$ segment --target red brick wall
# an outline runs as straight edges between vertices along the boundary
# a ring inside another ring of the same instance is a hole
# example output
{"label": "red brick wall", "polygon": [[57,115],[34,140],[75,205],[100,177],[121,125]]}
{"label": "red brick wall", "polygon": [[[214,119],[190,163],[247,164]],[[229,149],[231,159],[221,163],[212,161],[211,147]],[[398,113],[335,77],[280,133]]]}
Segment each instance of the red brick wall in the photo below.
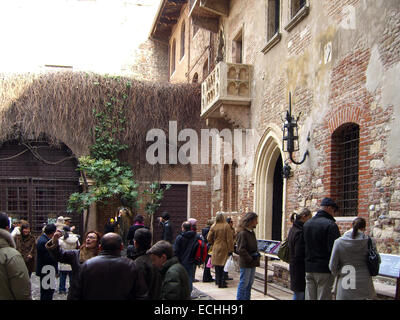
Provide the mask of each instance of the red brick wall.
{"label": "red brick wall", "polygon": [[385,68],[389,68],[394,64],[400,61],[400,12],[393,11],[390,15],[390,17],[387,22],[387,26],[385,29],[379,42],[379,50],[381,54],[381,60]]}

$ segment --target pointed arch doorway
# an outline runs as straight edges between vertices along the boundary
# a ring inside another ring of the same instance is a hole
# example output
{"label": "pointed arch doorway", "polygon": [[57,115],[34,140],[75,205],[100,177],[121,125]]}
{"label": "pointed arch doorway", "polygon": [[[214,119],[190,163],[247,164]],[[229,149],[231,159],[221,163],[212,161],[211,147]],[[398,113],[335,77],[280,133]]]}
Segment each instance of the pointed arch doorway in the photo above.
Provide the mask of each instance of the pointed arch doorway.
{"label": "pointed arch doorway", "polygon": [[255,211],[259,217],[259,224],[256,230],[258,239],[269,239],[281,241],[284,233],[284,220],[283,216],[285,199],[285,183],[282,174],[283,161],[280,147],[279,146],[279,139],[277,134],[275,134],[276,130],[269,129],[264,135],[259,144],[256,155],[255,178]]}
{"label": "pointed arch doorway", "polygon": [[282,214],[283,202],[282,204],[283,196],[283,183],[282,172],[283,164],[281,155],[280,155],[276,162],[275,167],[273,181],[273,192],[272,215],[272,229],[271,233],[272,233],[271,239],[280,241],[282,237]]}

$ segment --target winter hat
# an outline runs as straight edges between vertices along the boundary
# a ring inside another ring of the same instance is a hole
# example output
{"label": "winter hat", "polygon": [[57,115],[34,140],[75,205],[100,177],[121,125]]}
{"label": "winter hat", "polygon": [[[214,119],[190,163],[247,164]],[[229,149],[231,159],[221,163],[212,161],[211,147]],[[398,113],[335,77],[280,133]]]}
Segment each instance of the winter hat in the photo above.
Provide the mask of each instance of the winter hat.
{"label": "winter hat", "polygon": [[169,213],[165,211],[164,213],[163,211],[162,218],[165,220],[169,220],[170,218],[170,217]]}
{"label": "winter hat", "polygon": [[8,226],[9,228],[10,222],[7,214],[3,212],[1,212],[0,215],[0,228],[2,229],[6,229]]}
{"label": "winter hat", "polygon": [[332,207],[336,209],[337,210],[339,209],[338,205],[330,198],[323,198],[321,202],[321,206],[330,207]]}
{"label": "winter hat", "polygon": [[57,228],[57,229],[62,230],[65,225],[65,221],[63,216],[59,216],[57,219],[56,223],[55,224]]}

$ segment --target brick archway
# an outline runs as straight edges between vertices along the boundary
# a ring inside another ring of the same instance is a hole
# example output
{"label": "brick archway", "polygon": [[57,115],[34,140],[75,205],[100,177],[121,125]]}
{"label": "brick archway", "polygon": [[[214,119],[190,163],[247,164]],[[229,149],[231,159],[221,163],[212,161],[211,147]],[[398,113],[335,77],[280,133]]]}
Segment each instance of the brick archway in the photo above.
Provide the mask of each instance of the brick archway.
{"label": "brick archway", "polygon": [[359,125],[360,125],[361,120],[362,110],[358,107],[343,107],[335,112],[334,114],[329,117],[328,126],[330,135],[332,135],[335,130],[341,126],[346,123],[355,123]]}
{"label": "brick archway", "polygon": [[[335,131],[344,126],[352,123],[359,126],[359,165],[358,172],[359,178],[358,201],[358,216],[362,216],[369,221],[368,216],[369,196],[370,188],[372,181],[372,172],[370,166],[370,162],[373,158],[370,154],[369,149],[373,142],[370,133],[370,128],[367,124],[371,121],[371,117],[366,109],[356,106],[343,106],[330,114],[327,118],[326,127],[328,134],[324,143],[326,147],[327,156],[323,164],[324,170],[324,188],[329,196],[334,197],[335,193],[334,187],[335,173],[335,145],[333,139],[333,135]],[[339,223],[342,231],[351,227],[351,222]]]}

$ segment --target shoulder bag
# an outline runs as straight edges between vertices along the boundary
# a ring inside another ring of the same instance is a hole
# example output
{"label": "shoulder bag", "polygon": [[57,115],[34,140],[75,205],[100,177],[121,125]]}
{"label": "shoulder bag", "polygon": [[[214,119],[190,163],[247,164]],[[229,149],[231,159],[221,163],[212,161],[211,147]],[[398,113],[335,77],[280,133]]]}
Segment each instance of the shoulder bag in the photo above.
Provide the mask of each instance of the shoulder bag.
{"label": "shoulder bag", "polygon": [[285,239],[280,245],[278,251],[278,255],[279,259],[280,259],[285,262],[289,263],[290,259],[289,247],[288,240],[289,239]]}
{"label": "shoulder bag", "polygon": [[376,252],[372,244],[372,241],[370,237],[368,237],[368,244],[367,261],[367,265],[371,276],[377,276],[379,273],[379,268],[381,260],[380,259],[379,253]]}

